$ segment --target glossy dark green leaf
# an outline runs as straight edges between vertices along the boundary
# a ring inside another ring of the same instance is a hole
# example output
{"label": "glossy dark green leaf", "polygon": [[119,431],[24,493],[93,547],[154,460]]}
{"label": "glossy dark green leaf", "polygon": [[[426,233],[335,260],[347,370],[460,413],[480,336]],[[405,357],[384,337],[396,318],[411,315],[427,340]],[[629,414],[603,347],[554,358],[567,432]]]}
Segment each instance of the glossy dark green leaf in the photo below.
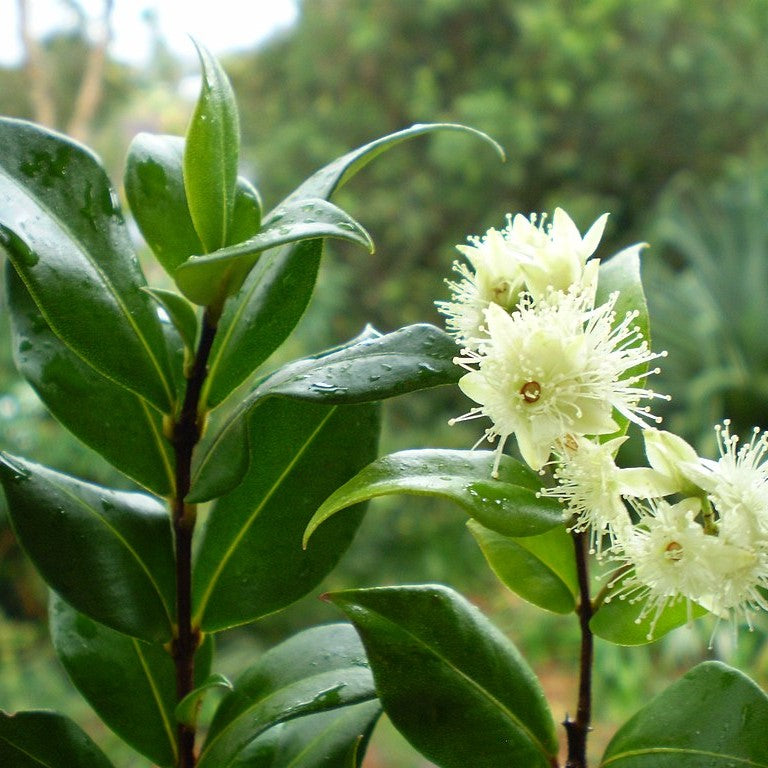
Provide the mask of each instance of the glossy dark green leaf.
{"label": "glossy dark green leaf", "polygon": [[69,430],[120,470],[159,496],[169,494],[175,482],[173,449],[162,432],[162,414],[142,398],[105,377],[72,352],[51,330],[13,268],[7,265],[6,285],[11,316],[14,360],[18,369],[29,382],[54,416]]}
{"label": "glossy dark green leaf", "polygon": [[375,456],[379,425],[378,406],[328,406],[272,398],[265,407],[257,408],[249,420],[250,440],[257,452],[245,477],[237,488],[218,500],[204,524],[193,570],[193,619],[206,631],[215,631],[247,622],[280,609],[307,593],[332,569],[352,539],[363,514],[361,508],[337,520],[328,530],[319,532],[318,539],[306,552],[301,548],[302,532],[321,500],[356,473]]}
{"label": "glossy dark green leaf", "polygon": [[156,288],[145,288],[144,290],[155,299],[167,314],[169,319],[178,333],[187,350],[193,351],[195,347],[198,325],[195,307],[182,296],[172,291]]}
{"label": "glossy dark green leaf", "polygon": [[323,244],[323,240],[309,240],[264,253],[250,273],[239,293],[226,303],[209,361],[209,375],[205,386],[204,401],[214,407],[222,402],[234,389],[245,381],[286,339],[300,319],[311,297],[319,267]]}
{"label": "glossy dark green leaf", "polygon": [[370,735],[381,713],[381,707],[377,700],[348,706],[341,709],[304,716],[273,726],[246,747],[232,764],[233,768],[317,768],[360,768]]}
{"label": "glossy dark green leaf", "polygon": [[173,547],[168,512],[155,500],[143,494],[109,491],[4,453],[0,455],[0,476],[14,529],[22,545],[47,583],[77,610],[113,629],[145,640],[164,642],[170,638],[175,604],[175,581]]}
{"label": "glossy dark green leaf", "polygon": [[615,598],[602,604],[593,616],[590,625],[594,634],[614,644],[630,646],[646,644],[657,640],[671,631],[707,614],[706,610],[699,605],[680,600],[668,606],[656,616],[656,612],[653,608],[642,618],[640,618],[646,602],[633,600]]}
{"label": "glossy dark green leaf", "polygon": [[[298,322],[310,299],[316,278],[322,246],[320,241],[305,241],[263,255],[237,295],[227,302],[211,358],[211,373],[208,384],[207,402],[214,406],[220,403],[240,384],[281,344]],[[265,224],[271,224],[280,211],[290,204],[310,198],[329,199],[335,190],[381,153],[405,140],[432,132],[444,130],[460,131],[476,136],[489,143],[503,156],[501,149],[486,135],[464,126],[449,124],[418,125],[381,138],[342,156],[315,173],[265,217]]]}
{"label": "glossy dark green leaf", "polygon": [[[176,680],[174,663],[167,649],[159,644],[143,642],[110,629],[79,613],[54,594],[50,604],[50,620],[53,643],[57,654],[74,684],[104,722],[131,746],[160,766],[172,766],[177,756],[175,711],[176,701]],[[204,679],[211,665],[211,643],[205,643],[197,653],[195,674],[197,679]]]}
{"label": "glossy dark green leaf", "polygon": [[552,768],[558,749],[555,725],[538,681],[511,641],[461,596],[445,587],[428,585],[345,591],[327,596],[350,617],[361,635],[384,710],[401,733],[426,757],[444,768],[497,768],[504,765],[532,768]]}
{"label": "glossy dark green leaf", "polygon": [[84,731],[66,716],[50,711],[27,711],[10,714],[0,711],[0,764],[8,768],[112,768],[110,761]]}
{"label": "glossy dark green leaf", "polygon": [[481,549],[490,567],[503,584],[529,602],[552,612],[565,614],[575,610],[578,586],[573,543],[563,524],[539,535],[517,538],[502,535],[483,526],[471,519],[467,525]]}
{"label": "glossy dark green leaf", "polygon": [[[224,698],[216,713],[200,756],[199,768],[228,768],[232,766],[259,765],[245,759],[254,752],[261,759],[255,743],[260,736],[279,723],[333,710],[343,717],[352,705],[374,701],[377,696],[362,646],[354,630],[348,625],[333,624],[306,630],[267,652],[235,682],[233,691]],[[286,749],[301,739],[301,724],[289,732],[290,742],[286,741]],[[292,763],[276,762],[269,765],[286,767]],[[266,738],[266,747],[274,746],[274,739]],[[347,731],[351,739],[360,734]]]}
{"label": "glossy dark green leaf", "polygon": [[115,194],[97,158],[80,145],[36,125],[9,119],[0,120],[0,242],[46,320],[57,336],[101,373],[145,398],[158,408],[167,412],[174,399],[172,371],[155,305],[141,289],[144,283]]}
{"label": "glossy dark green leaf", "polygon": [[381,335],[373,331],[362,335],[359,339],[334,351],[286,365],[259,386],[249,398],[251,402],[269,394],[321,402],[342,403],[367,402],[382,400],[409,392],[457,382],[463,371],[452,362],[456,352],[456,342],[442,330],[427,324],[417,324],[402,328],[392,333]]}
{"label": "glossy dark green leaf", "polygon": [[454,501],[471,517],[486,527],[509,536],[530,536],[543,533],[563,523],[562,508],[555,500],[536,497],[542,485],[539,476],[523,464],[507,456],[501,456],[498,479],[490,477],[495,457],[494,452],[429,449],[404,451],[379,458],[331,495],[317,511],[308,525],[305,537],[305,543],[319,526],[338,512],[352,505],[381,496],[399,494],[434,496]]}
{"label": "glossy dark green leaf", "polygon": [[202,75],[201,89],[192,119],[187,130],[183,159],[184,186],[190,213],[195,229],[203,245],[204,252],[212,252],[227,245],[232,227],[240,142],[238,111],[231,85],[224,70],[214,56],[203,46],[195,42],[201,65]]}
{"label": "glossy dark green leaf", "polygon": [[295,206],[285,208],[279,219],[275,219],[246,241],[217,250],[202,256],[194,256],[178,267],[174,274],[176,282],[182,292],[193,302],[200,305],[208,305],[222,302],[225,297],[237,292],[263,252],[280,246],[305,240],[329,237],[344,240],[361,245],[370,251],[374,249],[370,237],[363,227],[343,211],[327,201],[317,199],[298,202]]}
{"label": "glossy dark green leaf", "polygon": [[227,245],[234,245],[245,241],[256,235],[261,228],[262,214],[262,201],[258,190],[248,181],[242,177],[238,177],[235,195],[233,218],[233,224],[230,230]]}
{"label": "glossy dark green leaf", "polygon": [[698,665],[645,706],[618,731],[607,747],[600,766],[616,768],[755,768],[768,766],[768,697],[744,674],[719,662],[706,662]]}
{"label": "glossy dark green leaf", "polygon": [[406,327],[387,335],[381,335],[369,327],[351,342],[333,350],[283,366],[255,389],[218,428],[200,449],[195,463],[190,501],[197,502],[208,500],[234,487],[240,480],[247,467],[246,441],[244,424],[251,410],[267,397],[276,396],[336,404],[348,404],[382,400],[408,392],[454,382],[461,376],[460,369],[451,362],[456,349],[453,339],[432,325],[420,324]]}

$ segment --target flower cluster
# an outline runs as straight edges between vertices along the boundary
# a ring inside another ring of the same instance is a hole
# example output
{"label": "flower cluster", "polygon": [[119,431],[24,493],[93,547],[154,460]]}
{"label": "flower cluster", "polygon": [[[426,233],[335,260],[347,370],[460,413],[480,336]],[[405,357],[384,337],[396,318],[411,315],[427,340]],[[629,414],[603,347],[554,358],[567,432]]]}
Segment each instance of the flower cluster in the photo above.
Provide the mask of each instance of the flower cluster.
{"label": "flower cluster", "polygon": [[[650,638],[664,609],[681,601],[702,607],[721,618],[750,622],[751,612],[768,606],[768,434],[757,431],[743,444],[726,423],[716,428],[719,459],[703,459],[681,438],[652,426],[659,421],[641,401],[662,397],[644,385],[649,363],[665,354],[651,352],[639,324],[637,307],[618,313],[619,294],[599,291],[600,261],[592,257],[602,236],[607,216],[601,216],[583,237],[565,212],[557,208],[552,218],[511,216],[505,229],[491,231],[459,248],[469,261],[453,265],[461,280],[448,282],[452,301],[436,302],[462,351],[453,361],[467,369],[458,386],[476,405],[453,422],[484,417],[491,421],[480,441],[497,442],[494,477],[508,438],[514,436],[522,459],[535,470],[551,467],[554,483],[540,494],[561,501],[569,530],[588,534],[592,551],[617,565],[609,596],[640,603],[638,621],[650,618]],[[619,468],[614,461],[622,442],[622,419],[642,426],[649,467]]]}
{"label": "flower cluster", "polygon": [[606,216],[601,216],[582,238],[567,213],[557,208],[550,226],[543,215],[539,220],[515,216],[503,231],[493,230],[463,249],[474,271],[460,263],[453,268],[463,277],[460,282],[449,281],[453,301],[437,303],[463,352],[454,360],[469,371],[458,383],[463,392],[478,404],[456,421],[488,416],[492,423],[483,436],[491,442],[498,440],[495,474],[507,438],[514,435],[523,458],[535,470],[541,469],[559,442],[576,436],[612,434],[619,429],[616,414],[643,425],[654,418],[639,401],[660,396],[644,386],[647,364],[662,355],[651,352],[640,328],[636,324],[637,312],[632,309],[617,319],[615,293],[596,305],[599,260],[587,261],[596,249],[605,225]]}

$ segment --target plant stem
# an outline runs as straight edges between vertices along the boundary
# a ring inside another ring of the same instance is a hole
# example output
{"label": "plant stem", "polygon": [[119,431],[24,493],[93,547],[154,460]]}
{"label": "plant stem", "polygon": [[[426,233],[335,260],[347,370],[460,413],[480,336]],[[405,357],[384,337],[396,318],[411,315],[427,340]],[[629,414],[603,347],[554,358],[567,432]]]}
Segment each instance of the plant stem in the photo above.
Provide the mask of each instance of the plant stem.
{"label": "plant stem", "polygon": [[587,768],[586,747],[588,733],[590,729],[591,711],[591,689],[594,648],[593,637],[589,624],[593,611],[590,594],[588,564],[588,534],[573,531],[572,536],[574,544],[580,597],[577,611],[580,623],[581,635],[580,669],[578,703],[575,721],[567,717],[564,726],[566,730],[568,746],[568,754],[565,768]]}
{"label": "plant stem", "polygon": [[[175,538],[176,562],[176,634],[173,641],[172,651],[176,672],[177,701],[181,701],[194,687],[194,658],[199,642],[199,632],[191,626],[191,565],[192,541],[196,517],[196,505],[187,504],[184,500],[190,490],[192,457],[194,448],[202,435],[198,412],[201,394],[207,373],[207,364],[216,331],[216,323],[206,311],[203,320],[200,339],[194,361],[187,375],[187,384],[182,408],[173,428],[172,442],[174,447],[176,464],[175,475],[175,492],[172,502],[172,515]],[[179,753],[177,763],[178,768],[194,768],[196,763],[194,726],[179,724],[177,730]]]}

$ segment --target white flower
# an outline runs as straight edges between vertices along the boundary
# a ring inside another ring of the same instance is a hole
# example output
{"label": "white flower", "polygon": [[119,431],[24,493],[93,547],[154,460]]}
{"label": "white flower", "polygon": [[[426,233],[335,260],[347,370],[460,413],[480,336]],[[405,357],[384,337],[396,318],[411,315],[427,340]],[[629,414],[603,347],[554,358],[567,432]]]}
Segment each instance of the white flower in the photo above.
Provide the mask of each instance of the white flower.
{"label": "white flower", "polygon": [[638,623],[647,616],[652,616],[648,639],[652,638],[656,624],[664,609],[683,599],[698,602],[712,594],[716,587],[717,577],[711,563],[718,557],[722,543],[717,537],[707,535],[694,518],[700,509],[700,500],[693,498],[687,498],[673,506],[662,500],[652,501],[645,507],[639,523],[628,531],[628,536],[613,548],[612,554],[615,559],[631,567],[629,575],[624,578],[616,592],[610,597],[629,598],[633,602],[643,601],[644,605],[637,619]]}
{"label": "white flower", "polygon": [[567,291],[572,286],[578,286],[586,291],[596,283],[598,261],[587,269],[587,260],[595,252],[603,233],[608,216],[604,214],[595,221],[583,238],[567,213],[560,208],[556,208],[551,223],[546,223],[546,215],[526,217],[518,213],[505,228],[505,236],[511,248],[519,254],[521,266],[528,291],[537,299],[541,299],[550,291]]}
{"label": "white flower", "polygon": [[663,476],[648,468],[618,468],[613,460],[620,446],[627,438],[621,437],[602,443],[595,439],[569,436],[556,444],[557,464],[554,475],[559,485],[542,489],[540,495],[560,500],[565,505],[567,516],[574,518],[570,529],[581,532],[589,531],[591,535],[591,551],[601,557],[603,537],[606,533],[613,544],[622,537],[631,523],[623,498],[627,496],[660,497],[670,493],[669,484]]}
{"label": "white flower", "polygon": [[491,228],[483,238],[472,238],[470,246],[456,246],[466,257],[472,269],[462,262],[454,261],[453,268],[462,278],[458,281],[446,281],[452,293],[452,301],[435,301],[440,312],[446,316],[446,328],[461,346],[477,345],[474,340],[480,335],[484,320],[484,311],[492,302],[510,311],[517,302],[523,286],[523,276],[518,257],[510,248],[502,232]]}
{"label": "white flower", "polygon": [[505,440],[514,433],[524,460],[536,471],[546,463],[555,442],[568,436],[610,434],[618,430],[613,409],[645,427],[649,408],[637,406],[640,399],[659,396],[640,385],[645,375],[636,373],[648,362],[662,355],[651,353],[638,328],[633,325],[635,314],[630,312],[615,326],[615,294],[602,306],[592,309],[590,298],[573,290],[560,296],[558,302],[523,300],[511,315],[492,303],[486,311],[487,339],[478,339],[478,350],[463,350],[465,356],[454,360],[470,371],[458,382],[462,391],[479,405],[457,420],[486,416],[494,423],[485,433],[490,442],[500,437],[495,472]]}
{"label": "white flower", "polygon": [[701,473],[699,466],[701,460],[694,449],[684,440],[678,436],[667,431],[649,429],[644,431],[645,452],[651,467],[668,480],[670,488],[666,493],[673,493],[677,492],[689,495],[695,495],[701,491],[699,484]]}

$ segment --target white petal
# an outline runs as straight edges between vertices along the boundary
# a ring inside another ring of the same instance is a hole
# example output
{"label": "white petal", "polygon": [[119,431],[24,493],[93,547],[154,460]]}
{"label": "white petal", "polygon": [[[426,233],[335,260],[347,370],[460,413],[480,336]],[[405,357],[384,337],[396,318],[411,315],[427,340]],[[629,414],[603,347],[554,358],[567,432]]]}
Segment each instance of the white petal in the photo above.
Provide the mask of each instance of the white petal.
{"label": "white petal", "polygon": [[581,249],[581,257],[585,260],[594,253],[598,246],[603,234],[609,214],[604,212],[592,225],[585,235],[582,242]]}

